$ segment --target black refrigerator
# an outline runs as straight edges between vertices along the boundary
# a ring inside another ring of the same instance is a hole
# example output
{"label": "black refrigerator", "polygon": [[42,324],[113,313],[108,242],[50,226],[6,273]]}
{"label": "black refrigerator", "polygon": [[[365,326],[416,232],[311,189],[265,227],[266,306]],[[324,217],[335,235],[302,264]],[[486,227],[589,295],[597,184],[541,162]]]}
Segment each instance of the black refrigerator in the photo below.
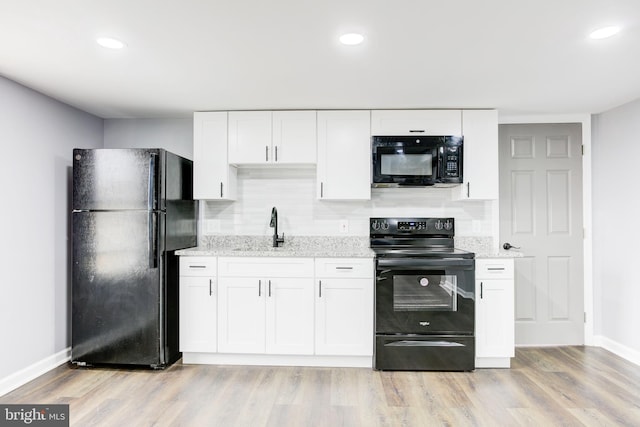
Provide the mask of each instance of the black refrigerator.
{"label": "black refrigerator", "polygon": [[73,149],[72,253],[72,357],[72,362],[78,365],[136,365],[162,369],[179,359],[178,340],[178,259],[175,250],[196,246],[197,238],[197,202],[193,200],[192,186],[193,176],[191,161],[161,149]]}

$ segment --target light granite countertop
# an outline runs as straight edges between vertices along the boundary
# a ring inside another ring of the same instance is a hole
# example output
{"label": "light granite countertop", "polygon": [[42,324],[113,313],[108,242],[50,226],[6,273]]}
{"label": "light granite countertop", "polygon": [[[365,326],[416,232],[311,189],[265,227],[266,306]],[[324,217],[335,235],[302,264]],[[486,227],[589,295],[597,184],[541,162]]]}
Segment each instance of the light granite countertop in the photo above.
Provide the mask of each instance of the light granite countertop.
{"label": "light granite countertop", "polygon": [[[182,256],[224,256],[257,257],[332,257],[373,258],[376,254],[369,248],[369,238],[361,236],[285,236],[285,241],[283,246],[276,248],[272,247],[272,236],[267,236],[210,235],[203,237],[198,247],[180,250],[175,253]],[[524,256],[520,252],[496,250],[493,246],[491,237],[463,237],[455,237],[455,247],[475,253],[476,259],[489,258],[515,258]]]}
{"label": "light granite countertop", "polygon": [[462,236],[458,237],[455,237],[455,244],[456,248],[469,251],[475,253],[475,259],[490,258],[516,258],[524,256],[521,252],[512,251],[496,250],[493,246],[493,239],[490,237],[477,237]]}
{"label": "light granite countertop", "polygon": [[272,247],[272,236],[215,236],[204,236],[198,247],[176,251],[176,255],[189,256],[227,256],[250,257],[334,257],[357,258],[373,258],[376,254],[369,248],[369,238],[356,236],[285,236],[285,243],[280,247],[276,248]]}

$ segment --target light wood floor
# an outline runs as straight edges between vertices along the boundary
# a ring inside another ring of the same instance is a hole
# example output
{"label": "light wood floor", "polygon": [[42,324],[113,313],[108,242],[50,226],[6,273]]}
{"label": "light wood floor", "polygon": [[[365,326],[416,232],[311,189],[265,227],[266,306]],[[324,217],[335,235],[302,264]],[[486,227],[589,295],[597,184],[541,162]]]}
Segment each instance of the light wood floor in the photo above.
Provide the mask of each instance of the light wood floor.
{"label": "light wood floor", "polygon": [[80,426],[413,426],[521,425],[530,426],[617,425],[640,426],[640,368],[602,349],[588,347],[518,348],[511,369],[483,369],[468,373],[434,372],[384,372],[355,368],[243,367],[188,365],[176,364],[164,371],[99,369],[80,369],[65,365],[0,398],[0,403],[70,403],[71,425]]}

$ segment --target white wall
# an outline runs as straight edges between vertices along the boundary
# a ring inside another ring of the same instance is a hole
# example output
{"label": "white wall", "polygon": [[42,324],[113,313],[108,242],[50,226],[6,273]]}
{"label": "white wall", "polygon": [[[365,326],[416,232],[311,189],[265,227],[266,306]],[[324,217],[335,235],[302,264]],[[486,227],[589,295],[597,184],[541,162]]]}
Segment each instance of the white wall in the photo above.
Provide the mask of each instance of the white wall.
{"label": "white wall", "polygon": [[103,123],[101,119],[61,103],[0,76],[0,140],[2,144],[3,165],[0,169],[0,184],[2,199],[0,214],[0,234],[2,241],[0,254],[0,385],[6,377],[64,350],[70,346],[69,302],[70,292],[70,201],[72,149],[101,147],[103,143]]}
{"label": "white wall", "polygon": [[106,119],[104,126],[104,148],[162,148],[189,159],[193,159],[193,119]]}
{"label": "white wall", "polygon": [[640,275],[638,269],[638,260],[640,236],[640,203],[638,165],[640,157],[640,99],[633,102],[594,116],[593,125],[593,271],[595,316],[594,323],[594,333],[599,339],[599,343],[640,364],[640,308]]}

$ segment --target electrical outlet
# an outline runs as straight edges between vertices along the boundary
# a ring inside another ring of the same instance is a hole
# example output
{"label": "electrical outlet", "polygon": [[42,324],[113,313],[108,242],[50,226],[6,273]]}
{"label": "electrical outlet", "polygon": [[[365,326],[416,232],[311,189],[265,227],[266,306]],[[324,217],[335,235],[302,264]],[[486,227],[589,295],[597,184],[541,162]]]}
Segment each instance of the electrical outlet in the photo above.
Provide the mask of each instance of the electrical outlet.
{"label": "electrical outlet", "polygon": [[339,221],[339,232],[342,233],[348,233],[349,229],[349,224],[348,220],[344,219]]}

